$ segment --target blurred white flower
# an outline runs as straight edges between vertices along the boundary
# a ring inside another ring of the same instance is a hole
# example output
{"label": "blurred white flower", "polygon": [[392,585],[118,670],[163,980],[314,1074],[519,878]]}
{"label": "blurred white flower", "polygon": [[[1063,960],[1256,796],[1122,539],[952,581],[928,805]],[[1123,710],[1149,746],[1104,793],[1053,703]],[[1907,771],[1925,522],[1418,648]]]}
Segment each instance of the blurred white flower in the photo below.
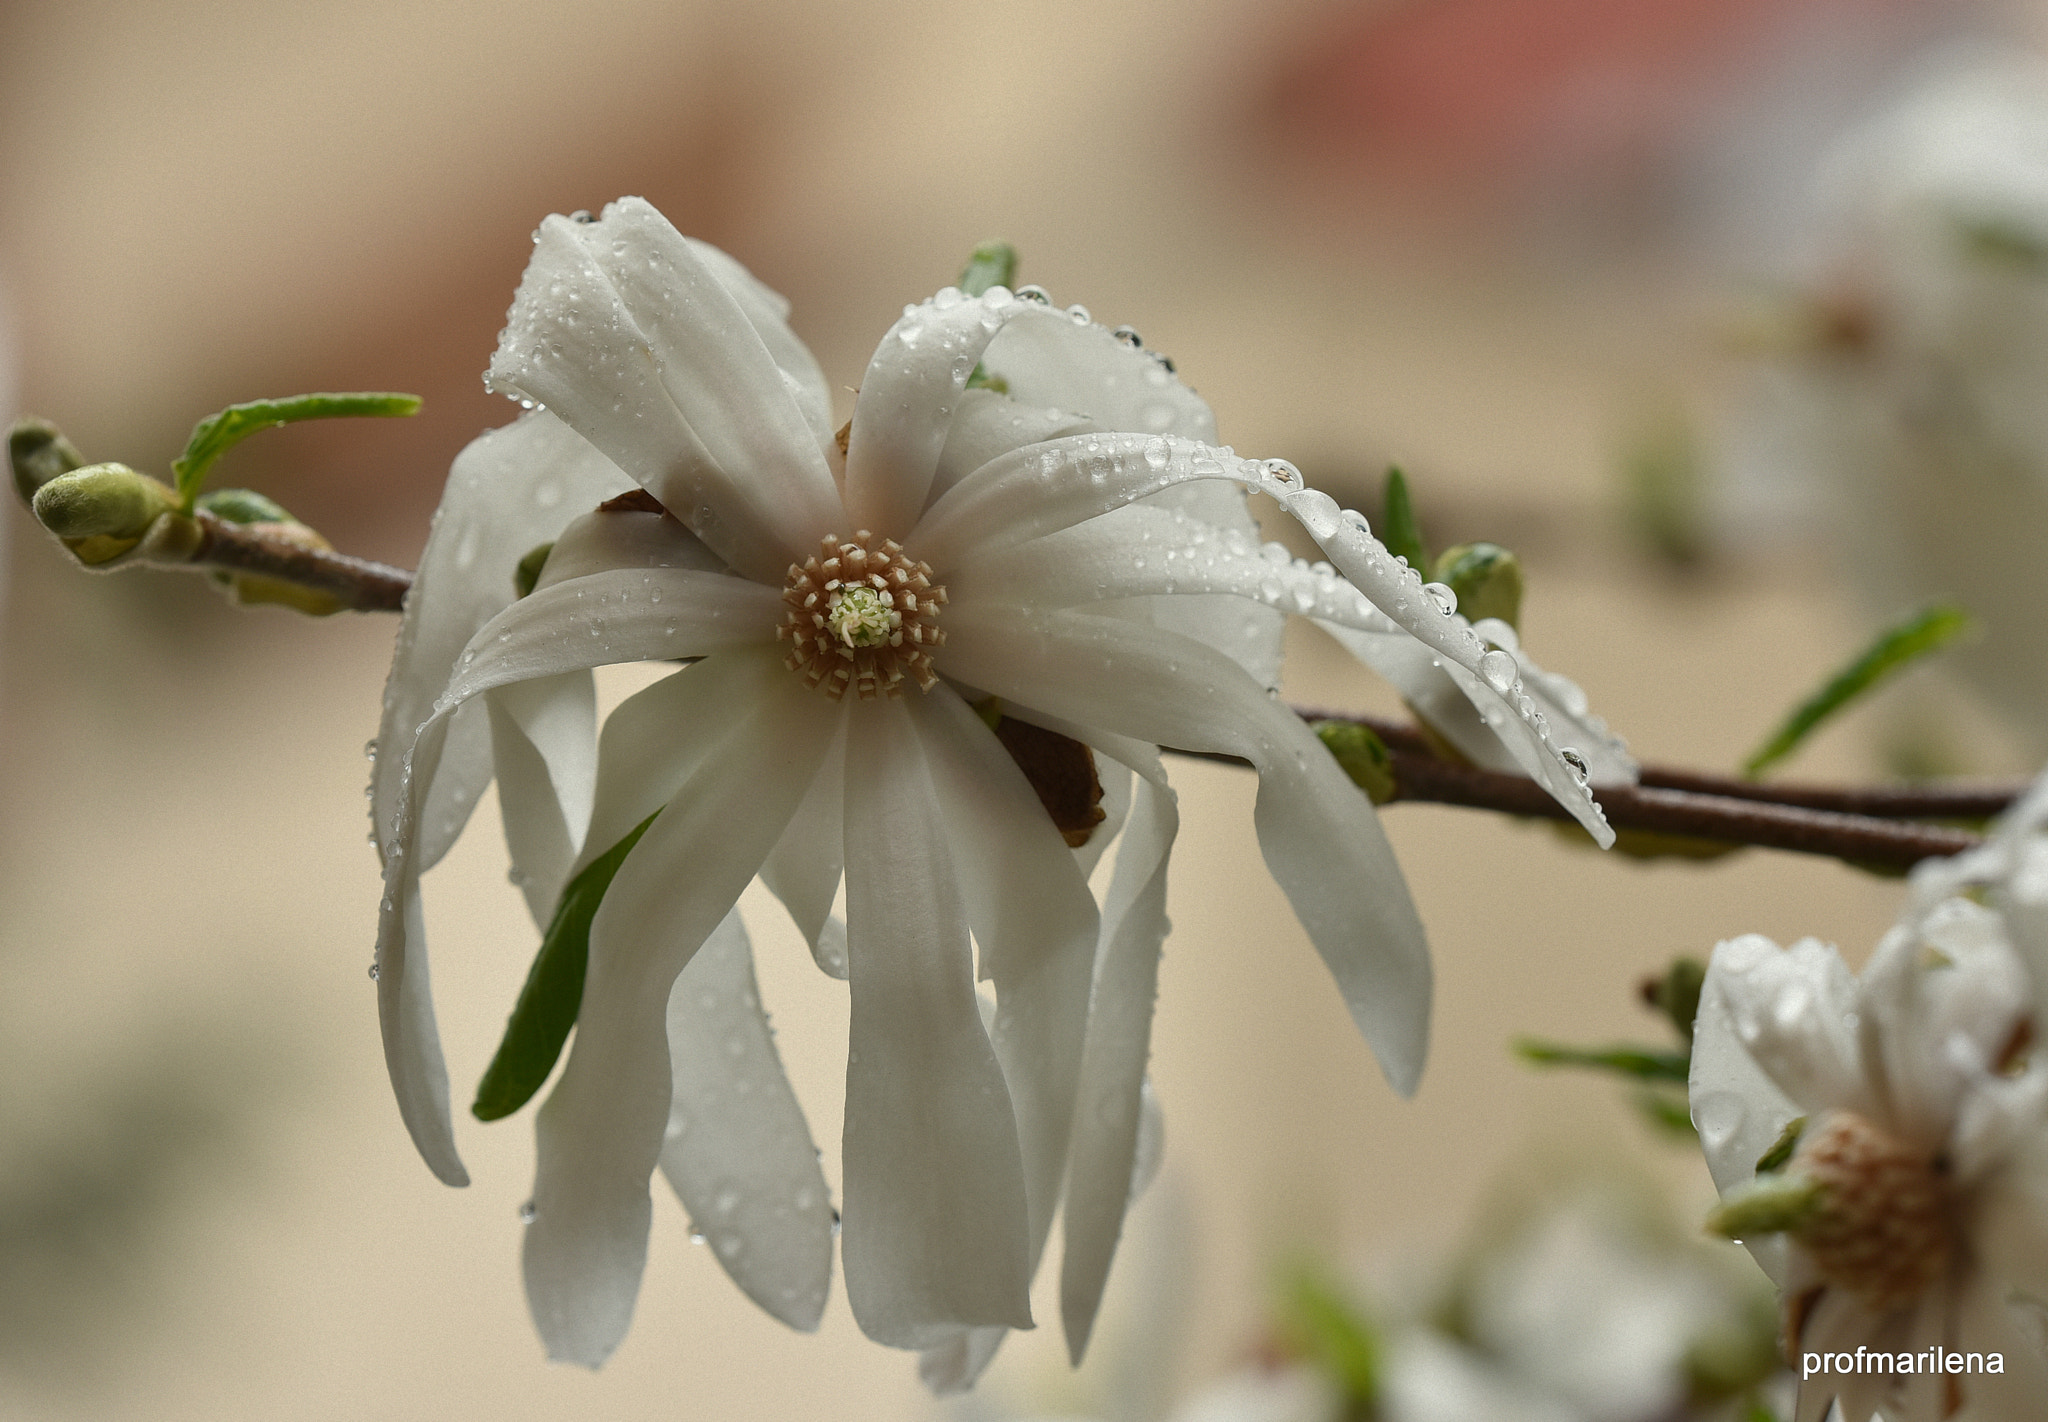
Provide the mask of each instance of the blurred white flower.
{"label": "blurred white flower", "polygon": [[1768,1187],[1790,1201],[1781,1220],[1761,1222],[1745,1242],[1782,1291],[1786,1353],[1802,1374],[1799,1419],[1819,1419],[1834,1398],[1847,1422],[1864,1422],[1879,1408],[1888,1422],[1947,1418],[1966,1405],[1970,1419],[2038,1418],[2048,1397],[2048,1140],[2043,1128],[2048,1075],[2032,1057],[2034,1001],[2008,913],[1941,891],[1957,884],[1954,865],[1922,874],[1914,903],[1855,978],[1832,947],[1808,938],[1785,950],[1754,934],[1719,944],[1706,977],[1696,1033],[1691,1088],[1694,1119],[1732,1231]]}
{"label": "blurred white flower", "polygon": [[[407,610],[387,700],[373,802],[387,882],[377,961],[387,1057],[407,1127],[437,1175],[461,1184],[427,977],[417,876],[445,852],[496,770],[516,869],[538,918],[572,876],[659,812],[622,864],[595,918],[574,1050],[538,1120],[539,1164],[525,1251],[529,1299],[552,1356],[598,1364],[625,1333],[645,1258],[651,1171],[660,1163],[747,1292],[797,1327],[814,1325],[830,1278],[831,1218],[814,1150],[768,1039],[733,901],[758,872],[852,992],[841,1246],[855,1318],[877,1340],[922,1349],[935,1387],[969,1384],[1009,1326],[1030,1326],[1026,1290],[1064,1188],[1063,1313],[1074,1352],[1084,1346],[1139,1164],[1145,1063],[1175,812],[1156,746],[1228,752],[1256,766],[1260,848],[1395,1086],[1412,1090],[1425,1046],[1430,977],[1421,927],[1371,807],[1273,690],[1281,610],[1439,644],[1502,735],[1597,832],[1606,828],[1515,675],[1356,526],[1329,540],[1396,604],[1387,617],[1338,577],[1259,550],[1237,486],[1261,487],[1327,524],[1294,469],[1217,449],[1207,408],[1131,337],[998,286],[979,299],[950,290],[907,310],[870,362],[849,427],[832,432],[826,384],[775,297],[722,253],[681,237],[646,203],[627,198],[595,221],[547,220],[490,371],[494,388],[545,408],[475,442],[458,460]],[[1099,916],[1085,879],[1114,823],[1071,850],[981,714],[1000,714],[1079,741],[1112,767],[1103,799],[1125,823],[1114,878]],[[629,660],[693,660],[612,714],[593,767],[590,667]],[[508,564],[561,529],[533,594],[508,606]],[[985,1028],[970,940],[997,1002]],[[848,901],[843,946],[829,912],[842,876]],[[774,1109],[733,1110],[732,1097],[756,1090]]]}
{"label": "blurred white flower", "polygon": [[1814,274],[1805,279],[1806,319],[1786,358],[1761,368],[1745,426],[1736,433],[1735,474],[1770,501],[1804,477],[1818,487],[1849,580],[1879,617],[1940,597],[1959,602],[1984,622],[1986,637],[1955,652],[1955,664],[1986,696],[2039,739],[2048,734],[2048,592],[2040,552],[2048,537],[2048,328],[2048,62],[2028,51],[1971,49],[1947,52],[1897,102],[1845,137],[1820,175],[1826,201],[1812,237]]}

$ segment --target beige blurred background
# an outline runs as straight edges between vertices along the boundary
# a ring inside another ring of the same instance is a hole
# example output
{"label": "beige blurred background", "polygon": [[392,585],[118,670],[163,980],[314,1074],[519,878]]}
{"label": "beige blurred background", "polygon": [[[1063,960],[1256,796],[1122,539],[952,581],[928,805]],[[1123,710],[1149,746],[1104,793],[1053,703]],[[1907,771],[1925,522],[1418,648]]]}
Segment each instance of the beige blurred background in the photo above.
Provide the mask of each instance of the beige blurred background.
{"label": "beige blurred background", "polygon": [[[831,377],[849,387],[897,309],[949,280],[977,240],[1016,241],[1028,279],[1169,351],[1241,451],[1289,457],[1352,503],[1391,457],[1410,469],[1433,542],[1486,535],[1524,550],[1532,573],[1523,634],[1546,665],[1572,673],[1642,757],[1725,767],[1870,628],[1808,544],[1742,543],[1679,575],[1628,539],[1614,476],[1633,429],[1724,379],[1709,332],[1732,273],[1771,257],[1815,147],[1919,49],[1961,29],[2037,32],[2033,9],[1921,1],[1467,0],[948,4],[464,3],[16,0],[0,9],[0,325],[0,402],[57,420],[89,455],[161,470],[196,417],[232,400],[311,389],[411,388],[429,399],[417,421],[287,429],[237,449],[220,477],[266,490],[349,549],[409,564],[453,452],[508,413],[479,383],[538,218],[638,192],[784,290]],[[476,1186],[448,1192],[416,1161],[386,1093],[367,969],[379,886],[360,798],[393,621],[233,613],[186,579],[77,575],[18,513],[9,516],[0,719],[0,1416],[27,1418],[913,1418],[927,1415],[908,1358],[864,1343],[837,1299],[818,1338],[789,1334],[748,1305],[663,1201],[635,1329],[601,1374],[545,1365],[518,1290],[518,1213],[532,1170],[527,1117],[462,1133]],[[1302,1247],[1358,1263],[1448,1246],[1491,1184],[1545,1146],[1643,1156],[1691,1200],[1706,1186],[1686,1152],[1649,1141],[1615,1088],[1513,1064],[1511,1036],[1654,1036],[1632,981],[1737,930],[1836,938],[1857,959],[1892,917],[1897,886],[1831,864],[1757,852],[1709,868],[1623,863],[1475,813],[1401,806],[1385,817],[1432,935],[1440,979],[1432,1065],[1414,1102],[1390,1095],[1255,853],[1249,775],[1189,762],[1154,1058],[1170,1143],[1146,1250],[1191,1281],[1179,1364],[1193,1381],[1250,1355],[1274,1259]],[[443,1025],[459,1093],[483,1066],[533,947],[487,807],[428,889]],[[763,903],[756,946],[783,1048],[833,1170],[845,1004]],[[1297,701],[1391,711],[1389,693],[1306,634],[1289,671]],[[989,1386],[1019,1399],[1063,1396],[1056,1325],[1014,1341]],[[1870,776],[1873,710],[1808,753],[1803,774]],[[2019,739],[1964,704],[1971,769],[2027,770]]]}

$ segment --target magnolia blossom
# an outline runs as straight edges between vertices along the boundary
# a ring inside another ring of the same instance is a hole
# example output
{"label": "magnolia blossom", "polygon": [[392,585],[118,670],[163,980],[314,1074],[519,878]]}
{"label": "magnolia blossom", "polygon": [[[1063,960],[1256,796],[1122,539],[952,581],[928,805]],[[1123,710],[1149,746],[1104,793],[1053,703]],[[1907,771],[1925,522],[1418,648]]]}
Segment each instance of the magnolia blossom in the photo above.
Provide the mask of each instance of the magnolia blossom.
{"label": "magnolia blossom", "polygon": [[1783,497],[1787,472],[1804,475],[1823,497],[1849,582],[1883,616],[1895,616],[1907,600],[1957,599],[1984,623],[1988,636],[1953,653],[1958,668],[2036,738],[2048,734],[2048,612],[2038,552],[2048,534],[2048,354],[2048,60],[2024,50],[1975,48],[1944,54],[1892,104],[1843,137],[1813,185],[1826,197],[1805,286],[1811,328],[1786,357],[1761,367],[1737,437],[1733,470],[1763,498]]}
{"label": "magnolia blossom", "polygon": [[[1837,1400],[1845,1422],[1917,1422],[1961,1414],[1974,1419],[2036,1419],[2048,1397],[2048,1078],[2033,1056],[2035,993],[2016,943],[2035,952],[2044,944],[2038,827],[2046,794],[2040,789],[1986,849],[1917,873],[1912,904],[1857,978],[1832,947],[1808,938],[1785,950],[1754,934],[1719,944],[1706,977],[1695,1039],[1691,1090],[1694,1117],[1713,1177],[1737,1218],[1773,1193],[1790,1204],[1745,1242],[1781,1290],[1786,1354],[1802,1375],[1798,1418],[1810,1422]],[[1955,892],[1973,883],[1990,888],[1991,908]]]}
{"label": "magnolia blossom", "polygon": [[[906,310],[869,363],[849,425],[832,430],[828,388],[774,296],[723,253],[681,237],[646,203],[627,198],[596,220],[547,219],[489,376],[533,411],[459,457],[407,609],[386,706],[373,802],[387,881],[377,960],[387,1059],[407,1128],[436,1174],[462,1184],[431,1002],[418,886],[496,774],[515,866],[538,919],[573,876],[643,826],[595,915],[574,1048],[538,1118],[538,1170],[524,1249],[528,1295],[551,1356],[597,1365],[625,1333],[643,1266],[657,1164],[749,1295],[797,1327],[814,1326],[828,1290],[834,1225],[816,1152],[767,1034],[734,901],[758,874],[851,996],[840,1247],[855,1319],[876,1340],[921,1350],[935,1386],[965,1386],[1009,1328],[1032,1324],[1026,1292],[1057,1207],[1064,1207],[1063,1316],[1076,1355],[1085,1344],[1140,1162],[1149,1028],[1176,811],[1157,746],[1227,752],[1257,768],[1260,849],[1395,1088],[1412,1090],[1425,1048],[1430,976],[1422,929],[1371,805],[1273,692],[1282,612],[1434,649],[1411,679],[1460,687],[1498,743],[1606,838],[1581,754],[1555,746],[1512,652],[1492,647],[1284,461],[1248,461],[1216,445],[1208,409],[1132,338],[1031,291],[946,292]],[[990,729],[998,716],[1101,771],[1102,825],[1056,828],[1034,779]],[[1259,487],[1293,510],[1352,580],[1260,551],[1242,499]],[[625,702],[596,734],[589,668],[631,660],[690,663]],[[532,595],[510,602],[509,565],[556,537]],[[1120,828],[1117,867],[1099,911],[1086,874]]]}

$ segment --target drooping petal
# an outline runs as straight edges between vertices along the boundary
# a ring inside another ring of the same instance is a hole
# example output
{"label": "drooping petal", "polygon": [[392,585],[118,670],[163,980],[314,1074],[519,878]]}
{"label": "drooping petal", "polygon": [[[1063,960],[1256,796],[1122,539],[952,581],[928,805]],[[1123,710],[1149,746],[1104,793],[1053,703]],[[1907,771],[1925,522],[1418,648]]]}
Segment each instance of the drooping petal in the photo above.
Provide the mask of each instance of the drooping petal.
{"label": "drooping petal", "polygon": [[830,976],[844,980],[847,975],[845,928],[831,911],[843,872],[844,736],[836,737],[802,805],[763,865],[762,881],[782,902],[806,940],[819,967]]}
{"label": "drooping petal", "polygon": [[1144,1083],[1161,948],[1167,931],[1166,894],[1169,856],[1178,826],[1177,801],[1155,751],[1135,744],[1121,750],[1138,773],[1133,807],[1123,837],[1104,912],[1102,940],[1079,1093],[1082,1128],[1075,1132],[1065,1214],[1061,1294],[1063,1323],[1071,1359],[1078,1364],[1088,1344],[1126,1212],[1137,1185],[1138,1153],[1144,1119]]}
{"label": "drooping petal", "polygon": [[491,724],[493,762],[513,876],[537,925],[546,926],[582,844],[594,793],[596,723],[594,679],[588,670],[503,685],[486,694]]}
{"label": "drooping petal", "polygon": [[[533,594],[501,612],[477,632],[456,660],[456,671],[400,765],[394,837],[385,848],[385,887],[375,965],[386,1058],[403,1119],[428,1165],[449,1184],[466,1182],[450,1127],[446,1075],[434,1023],[419,908],[419,876],[426,861],[418,802],[437,775],[450,732],[465,704],[482,693],[523,680],[558,676],[635,656],[637,645],[674,645],[672,656],[700,655],[760,640],[760,595],[773,593],[737,578],[692,571],[627,569],[580,578]],[[649,594],[658,587],[675,594],[670,615],[650,618]],[[772,663],[774,652],[761,648],[758,657]]]}
{"label": "drooping petal", "polygon": [[982,353],[1006,321],[1019,314],[1040,310],[1032,303],[1019,301],[997,286],[979,298],[968,298],[950,287],[928,302],[908,307],[877,348],[862,379],[847,448],[845,511],[854,526],[901,537],[923,511],[958,402]]}
{"label": "drooping petal", "polygon": [[1026,778],[985,723],[951,689],[942,685],[909,706],[944,819],[967,918],[980,952],[980,975],[994,983],[998,1008],[992,1040],[1010,1092],[1024,1166],[1033,1268],[1048,1236],[1063,1177],[1087,1016],[1099,917],[1085,877]]}
{"label": "drooping petal", "polygon": [[943,445],[926,506],[960,480],[991,461],[1018,448],[1099,428],[1094,421],[1061,409],[1043,407],[983,387],[962,391]]}
{"label": "drooping petal", "polygon": [[702,757],[626,859],[593,921],[587,974],[576,1035],[560,1080],[538,1114],[536,1181],[523,1258],[529,1303],[551,1358],[596,1366],[614,1349],[630,1320],[645,1256],[651,1206],[647,1184],[661,1151],[672,1102],[667,1007],[677,976],[726,915],[801,801],[831,735],[833,707],[786,676],[780,686],[727,717],[715,747]]}
{"label": "drooping petal", "polygon": [[1020,706],[1156,744],[1237,755],[1253,763],[1261,776],[1254,820],[1265,862],[1336,981],[1348,1009],[1396,1090],[1413,1091],[1426,1047],[1431,975],[1422,925],[1370,803],[1298,717],[1252,682],[1233,662],[1203,645],[1113,619],[1066,612],[1040,614],[983,606],[951,608],[942,669]]}
{"label": "drooping petal", "polygon": [[678,976],[666,1010],[673,1095],[659,1165],[725,1271],[763,1309],[790,1326],[806,1332],[816,1329],[827,1299],[833,1256],[833,1216],[818,1153],[784,1071],[759,996],[748,937],[736,911],[728,914]]}
{"label": "drooping petal", "polygon": [[[455,670],[457,659],[476,631],[516,598],[513,564],[530,548],[554,537],[573,513],[632,486],[628,478],[572,430],[542,411],[477,438],[457,456],[406,602],[385,694],[371,798],[373,822],[381,854],[395,843],[408,751]],[[429,818],[438,826],[422,849],[425,868],[446,852],[490,778],[490,763],[482,708],[464,719],[441,758]]]}
{"label": "drooping petal", "polygon": [[625,198],[607,208],[603,220],[587,224],[556,216],[544,220],[490,371],[494,388],[545,404],[640,483],[731,566],[759,580],[779,583],[791,555],[799,556],[840,521],[839,502],[824,455],[804,408],[741,304],[697,251],[651,205]]}
{"label": "drooping petal", "polygon": [[684,237],[690,248],[713,272],[741,308],[788,383],[819,448],[823,448],[835,437],[831,422],[832,392],[814,356],[788,325],[790,301],[758,279],[741,262],[719,248],[694,238]]}
{"label": "drooping petal", "polygon": [[976,1004],[968,926],[947,834],[910,710],[898,700],[852,706],[846,752],[846,853],[851,1019],[845,1116],[842,1249],[849,1299],[862,1330],[877,1341],[914,1348],[946,1341],[963,1325],[1029,1326],[1029,1215],[1016,1127],[1008,1090]]}
{"label": "drooping petal", "polygon": [[1011,321],[990,345],[982,362],[990,375],[1005,382],[1012,397],[1023,402],[1075,412],[1092,421],[1095,429],[1173,435],[1213,444],[1217,435],[1214,418],[1204,400],[1177,379],[1167,363],[1098,323],[1042,306]]}

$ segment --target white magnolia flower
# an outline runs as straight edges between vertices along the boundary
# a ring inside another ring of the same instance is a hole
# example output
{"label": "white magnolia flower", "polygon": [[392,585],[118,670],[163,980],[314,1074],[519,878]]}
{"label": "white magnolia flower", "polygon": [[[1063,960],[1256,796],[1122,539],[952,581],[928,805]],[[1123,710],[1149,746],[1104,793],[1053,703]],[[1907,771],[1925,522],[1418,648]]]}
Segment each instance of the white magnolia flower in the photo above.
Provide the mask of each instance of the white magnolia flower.
{"label": "white magnolia flower", "polygon": [[1719,944],[1706,977],[1696,1032],[1691,1086],[1694,1121],[1726,1211],[1757,1200],[1759,1162],[1796,1133],[1797,1148],[1768,1174],[1792,1198],[1782,1231],[1744,1240],[1781,1290],[1787,1356],[1802,1375],[1799,1419],[1810,1422],[1838,1400],[1845,1421],[1918,1422],[1960,1414],[1973,1420],[2038,1418],[2048,1401],[2048,1075],[2032,1057],[2034,995],[2014,945],[2016,916],[1943,891],[1961,878],[1952,864],[1920,875],[1914,903],[1855,978],[1832,947],[1808,938],[1785,950],[1754,934]]}
{"label": "white magnolia flower", "polygon": [[1807,476],[1824,499],[1850,582],[1882,616],[1895,616],[1908,600],[1956,599],[1984,622],[1988,636],[1953,653],[1955,665],[2019,724],[2048,736],[2048,612],[2038,551],[2048,536],[2048,404],[2038,394],[2048,377],[2048,60],[2027,51],[1974,48],[1944,54],[1897,101],[1845,136],[1815,184],[1827,199],[1813,236],[1816,270],[1806,281],[1817,338],[1759,374],[1754,399],[1738,435],[1737,474],[1763,490],[1782,487],[1787,471]]}
{"label": "white magnolia flower", "polygon": [[[546,408],[474,443],[458,460],[407,613],[387,700],[373,800],[387,883],[377,960],[387,1057],[406,1125],[437,1175],[462,1184],[428,985],[418,886],[496,773],[516,867],[538,918],[572,876],[649,819],[596,913],[573,1051],[538,1119],[539,1166],[525,1248],[528,1294],[551,1355],[596,1365],[624,1335],[645,1259],[651,1171],[660,1164],[743,1288],[794,1325],[815,1324],[830,1273],[832,1221],[814,1149],[770,1044],[733,902],[759,873],[851,994],[841,1246],[855,1318],[877,1340],[923,1350],[935,1386],[969,1383],[1007,1328],[1031,1324],[1026,1291],[1057,1205],[1064,1202],[1063,1310],[1072,1347],[1084,1345],[1138,1168],[1148,1035],[1176,810],[1156,746],[1227,752],[1257,767],[1260,848],[1394,1085],[1412,1089],[1425,1046],[1430,973],[1421,928],[1371,807],[1272,689],[1280,609],[1388,636],[1420,637],[1490,714],[1494,734],[1601,834],[1583,776],[1550,743],[1511,656],[1486,646],[1291,468],[1217,449],[1207,409],[1156,360],[1086,318],[998,288],[975,300],[951,290],[906,311],[869,363],[849,428],[833,434],[827,386],[772,295],[723,254],[683,238],[643,201],[624,199],[597,221],[547,220],[490,372],[495,388]],[[993,696],[1003,716],[1082,742],[1105,764],[1105,829],[1072,850],[982,716]],[[1260,554],[1238,488],[1273,492],[1388,609],[1384,615],[1334,574]],[[692,660],[612,714],[593,768],[589,667],[628,660]],[[508,563],[560,530],[537,588],[508,607]],[[1085,873],[1122,820],[1117,869],[1099,915]],[[985,1026],[970,941],[997,1003]],[[842,877],[848,905],[842,945],[829,912]]]}

